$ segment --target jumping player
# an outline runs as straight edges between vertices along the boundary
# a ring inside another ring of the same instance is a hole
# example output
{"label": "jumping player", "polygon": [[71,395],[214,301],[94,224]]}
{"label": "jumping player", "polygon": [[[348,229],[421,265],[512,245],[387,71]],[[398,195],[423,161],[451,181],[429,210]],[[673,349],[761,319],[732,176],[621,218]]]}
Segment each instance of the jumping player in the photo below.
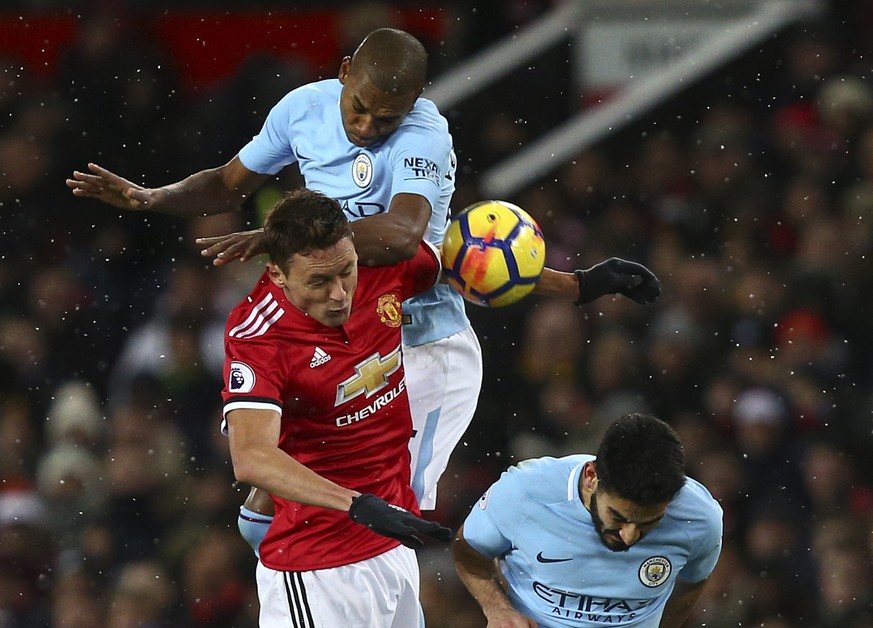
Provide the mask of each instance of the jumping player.
{"label": "jumping player", "polygon": [[[425,84],[427,59],[423,45],[410,34],[394,29],[378,29],[367,36],[352,56],[342,59],[337,79],[318,81],[291,91],[270,112],[260,132],[228,164],[193,174],[182,181],[157,188],[143,188],[93,163],[87,173],[76,171],[67,183],[75,196],[96,198],[122,209],[155,211],[183,216],[213,214],[235,209],[266,180],[288,165],[296,163],[308,187],[338,200],[354,227],[356,249],[364,265],[391,264],[413,257],[422,238],[439,245],[449,222],[449,201],[454,190],[455,162],[447,122],[430,100],[420,97]],[[482,379],[481,348],[466,316],[462,297],[443,283],[403,303],[403,349],[414,428],[410,444],[412,485],[423,510],[435,507],[438,480],[475,412]],[[621,293],[639,303],[653,302],[661,292],[658,279],[640,264],[613,258],[588,269],[566,274],[546,268],[535,292],[588,302],[604,295]],[[240,524],[244,535],[255,548],[270,519],[270,499],[253,491],[241,512]],[[218,263],[261,250],[258,238],[239,241],[219,259]]]}
{"label": "jumping player", "polygon": [[434,286],[441,267],[436,249],[422,242],[414,257],[395,266],[359,269],[349,223],[335,200],[304,188],[293,191],[272,210],[265,223],[266,243],[271,262],[253,291],[231,313],[226,324],[224,414],[236,478],[266,491],[275,503],[275,517],[260,546],[257,574],[261,626],[303,626],[325,628],[347,625],[383,628],[420,625],[418,565],[413,549],[422,546],[419,534],[449,542],[452,530],[418,517],[416,498],[410,487],[408,442],[412,428],[401,353],[401,301]]}

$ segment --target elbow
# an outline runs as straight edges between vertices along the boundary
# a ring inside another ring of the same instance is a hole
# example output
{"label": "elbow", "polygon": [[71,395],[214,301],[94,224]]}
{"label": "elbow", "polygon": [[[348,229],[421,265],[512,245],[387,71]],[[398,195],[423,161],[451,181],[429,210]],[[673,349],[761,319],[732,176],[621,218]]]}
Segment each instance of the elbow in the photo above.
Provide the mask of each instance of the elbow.
{"label": "elbow", "polygon": [[365,253],[359,248],[359,264],[369,266],[376,266],[397,264],[415,258],[421,240],[413,237],[404,237],[402,238],[380,238],[377,244],[368,246]]}
{"label": "elbow", "polygon": [[420,238],[410,238],[405,239],[396,246],[396,250],[398,257],[398,261],[406,261],[414,258],[418,250],[421,240]]}
{"label": "elbow", "polygon": [[260,465],[256,464],[251,456],[241,455],[235,455],[233,458],[233,466],[234,476],[237,482],[252,485],[258,485],[259,479],[258,469]]}
{"label": "elbow", "polygon": [[249,466],[245,465],[234,464],[234,477],[237,482],[244,484],[254,485],[255,484],[252,471]]}

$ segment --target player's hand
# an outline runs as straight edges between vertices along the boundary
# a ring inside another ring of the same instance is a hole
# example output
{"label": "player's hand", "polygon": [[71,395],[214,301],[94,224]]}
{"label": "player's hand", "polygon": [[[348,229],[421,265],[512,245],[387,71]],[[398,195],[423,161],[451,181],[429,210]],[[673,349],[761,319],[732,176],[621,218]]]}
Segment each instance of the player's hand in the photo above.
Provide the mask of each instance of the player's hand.
{"label": "player's hand", "polygon": [[497,612],[485,613],[487,618],[487,628],[538,628],[537,622],[532,619],[527,617],[514,609],[503,609]]}
{"label": "player's hand", "polygon": [[652,303],[661,295],[661,285],[657,277],[646,267],[637,263],[616,258],[610,258],[586,270],[574,270],[579,284],[579,298],[574,304],[579,305],[587,303],[607,294],[621,294],[640,304]]}
{"label": "player's hand", "polygon": [[423,543],[417,534],[422,534],[434,539],[444,542],[449,542],[453,537],[452,530],[436,522],[422,519],[404,509],[389,503],[373,494],[362,494],[353,499],[349,512],[350,518],[358,523],[366,526],[378,534],[401,541],[405,546],[415,549],[423,548]]}
{"label": "player's hand", "polygon": [[201,252],[201,256],[214,256],[213,265],[220,266],[236,259],[244,262],[259,254],[266,253],[263,244],[263,229],[253,230],[211,237],[198,238],[194,241],[203,248]]}
{"label": "player's hand", "polygon": [[107,170],[94,163],[88,163],[90,173],[74,171],[73,178],[66,179],[66,184],[72,191],[73,195],[79,197],[94,198],[121,209],[128,210],[149,210],[157,197],[158,191],[142,187]]}

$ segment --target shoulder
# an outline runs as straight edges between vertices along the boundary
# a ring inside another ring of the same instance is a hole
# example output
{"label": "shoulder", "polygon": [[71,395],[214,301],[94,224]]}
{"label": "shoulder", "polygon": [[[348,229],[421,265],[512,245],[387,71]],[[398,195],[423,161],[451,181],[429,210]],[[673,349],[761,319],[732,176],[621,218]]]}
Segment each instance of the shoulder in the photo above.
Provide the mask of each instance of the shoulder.
{"label": "shoulder", "polygon": [[451,139],[447,120],[439,111],[434,103],[424,98],[419,98],[399,128],[413,135],[424,135],[443,138],[450,143]]}
{"label": "shoulder", "polygon": [[305,84],[290,91],[276,104],[273,111],[292,108],[296,110],[300,107],[304,107],[303,112],[305,112],[306,105],[322,104],[339,98],[341,85],[337,79],[329,79]]}
{"label": "shoulder", "polygon": [[287,313],[287,303],[277,295],[272,283],[264,272],[253,290],[232,311],[228,317],[226,325],[226,335],[229,341],[241,341],[263,337],[277,328]]}
{"label": "shoulder", "polygon": [[594,457],[582,454],[557,458],[553,457],[543,457],[525,460],[510,467],[501,475],[499,482],[507,485],[511,485],[529,495],[539,494],[552,495],[556,493],[565,494],[570,480],[574,473],[575,469]]}
{"label": "shoulder", "polygon": [[691,478],[687,478],[685,484],[668,508],[668,515],[671,519],[682,522],[686,530],[696,530],[702,533],[721,533],[723,511],[717,501],[701,483]]}
{"label": "shoulder", "polygon": [[419,97],[410,113],[417,120],[424,124],[431,124],[438,127],[448,129],[448,124],[446,119],[440,112],[435,104],[427,98]]}

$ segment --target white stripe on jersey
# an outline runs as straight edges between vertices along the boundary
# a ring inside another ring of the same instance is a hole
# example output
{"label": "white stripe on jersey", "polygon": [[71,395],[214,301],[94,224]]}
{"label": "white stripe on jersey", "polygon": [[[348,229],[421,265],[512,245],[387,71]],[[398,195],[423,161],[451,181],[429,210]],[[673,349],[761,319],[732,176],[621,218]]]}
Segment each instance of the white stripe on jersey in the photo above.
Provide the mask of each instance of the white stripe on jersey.
{"label": "white stripe on jersey", "polygon": [[[241,323],[228,332],[228,336],[240,338],[253,337],[263,335],[284,313],[284,309],[278,307],[278,303],[271,294],[267,294],[253,309],[247,318]],[[272,314],[267,320],[265,317]]]}
{"label": "white stripe on jersey", "polygon": [[[237,335],[238,338],[251,337],[256,337],[262,335],[280,318],[284,315],[284,309],[279,308],[268,320],[264,321],[260,328],[256,330],[251,330],[246,332],[242,332]],[[262,321],[263,317],[258,318]]]}

